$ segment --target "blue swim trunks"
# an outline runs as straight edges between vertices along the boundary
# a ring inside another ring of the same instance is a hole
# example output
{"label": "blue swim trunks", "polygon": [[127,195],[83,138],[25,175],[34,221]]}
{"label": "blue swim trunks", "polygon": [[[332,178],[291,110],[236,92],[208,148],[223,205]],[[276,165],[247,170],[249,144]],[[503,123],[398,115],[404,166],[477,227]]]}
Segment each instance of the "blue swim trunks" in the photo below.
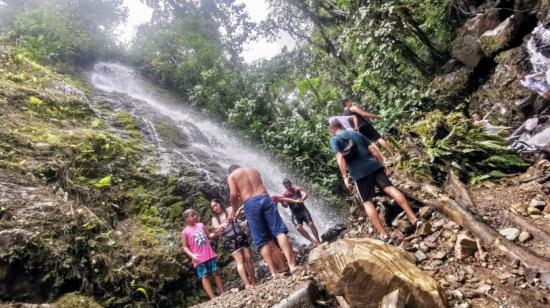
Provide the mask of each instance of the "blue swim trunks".
{"label": "blue swim trunks", "polygon": [[217,263],[216,258],[214,258],[209,260],[198,265],[197,264],[196,271],[197,275],[199,279],[202,279],[205,275],[212,274],[216,272],[217,272]]}
{"label": "blue swim trunks", "polygon": [[254,245],[259,248],[265,244],[274,237],[282,233],[287,233],[288,231],[279,214],[276,206],[272,201],[268,194],[255,196],[249,199],[244,202],[244,213],[251,232]]}

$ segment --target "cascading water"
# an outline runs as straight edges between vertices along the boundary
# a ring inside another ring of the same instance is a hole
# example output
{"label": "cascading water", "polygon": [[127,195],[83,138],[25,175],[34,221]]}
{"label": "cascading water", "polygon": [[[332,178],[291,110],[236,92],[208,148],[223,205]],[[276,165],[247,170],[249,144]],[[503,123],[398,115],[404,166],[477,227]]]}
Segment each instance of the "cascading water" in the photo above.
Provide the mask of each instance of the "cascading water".
{"label": "cascading water", "polygon": [[550,84],[550,29],[547,29],[544,25],[540,24],[532,31],[532,35],[527,44],[527,49],[530,56],[530,61],[532,65],[534,72],[539,73],[543,73],[545,77],[546,82]]}
{"label": "cascading water", "polygon": [[[226,168],[231,164],[253,167],[259,169],[269,194],[279,194],[283,190],[282,181],[285,177],[294,178],[291,172],[273,161],[266,154],[252,146],[248,145],[225,127],[203,116],[184,104],[164,94],[150,83],[139,77],[132,69],[116,63],[97,63],[89,76],[92,85],[100,90],[95,100],[107,100],[115,110],[128,112],[145,124],[143,129],[147,140],[157,147],[157,162],[162,173],[173,173],[181,163],[192,168],[207,181],[225,185]],[[321,234],[342,220],[341,215],[321,200],[309,194],[307,205],[318,229]],[[280,208],[279,210],[291,232],[291,237],[299,243],[307,243],[290,224],[290,210]],[[164,137],[158,132],[165,130],[169,127],[176,141]]]}

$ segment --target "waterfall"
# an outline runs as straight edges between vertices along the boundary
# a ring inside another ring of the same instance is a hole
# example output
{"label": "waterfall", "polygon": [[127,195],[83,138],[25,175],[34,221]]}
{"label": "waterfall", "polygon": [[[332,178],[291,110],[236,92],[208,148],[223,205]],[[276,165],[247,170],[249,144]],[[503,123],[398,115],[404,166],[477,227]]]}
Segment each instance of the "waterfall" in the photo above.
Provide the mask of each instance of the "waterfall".
{"label": "waterfall", "polygon": [[534,72],[544,73],[545,79],[548,84],[550,84],[550,29],[544,28],[546,27],[542,24],[536,27],[532,32],[532,35],[527,44],[527,49],[530,56],[530,61],[532,65]]}
{"label": "waterfall", "polygon": [[[292,172],[259,149],[249,144],[222,124],[215,122],[184,103],[165,93],[141,77],[132,69],[117,63],[97,63],[89,74],[89,80],[97,90],[97,96],[110,103],[113,110],[128,112],[140,121],[148,142],[155,146],[157,155],[156,159],[162,173],[174,173],[180,163],[190,166],[205,179],[225,185],[227,167],[232,164],[259,169],[268,192],[273,195],[280,195],[283,190],[282,181],[286,176],[310,193],[307,183],[298,182]],[[343,220],[341,214],[324,201],[309,193],[306,203],[320,234]],[[159,134],[163,125],[169,125],[177,129],[181,135],[188,139],[177,144],[172,144]],[[289,209],[278,208],[290,232],[290,236],[297,242],[304,244],[308,242],[292,226]]]}

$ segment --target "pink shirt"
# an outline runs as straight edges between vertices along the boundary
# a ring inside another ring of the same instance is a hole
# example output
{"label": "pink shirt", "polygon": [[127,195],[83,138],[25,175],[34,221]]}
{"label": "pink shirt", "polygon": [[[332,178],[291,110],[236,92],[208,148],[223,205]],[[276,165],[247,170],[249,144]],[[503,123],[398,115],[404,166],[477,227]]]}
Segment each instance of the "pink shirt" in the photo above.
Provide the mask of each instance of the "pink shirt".
{"label": "pink shirt", "polygon": [[207,233],[205,233],[205,229],[206,229],[202,223],[197,223],[193,226],[186,226],[181,232],[182,237],[185,236],[187,244],[187,246],[192,253],[198,255],[198,260],[193,262],[193,266],[196,267],[200,264],[212,259],[217,256],[211,246]]}

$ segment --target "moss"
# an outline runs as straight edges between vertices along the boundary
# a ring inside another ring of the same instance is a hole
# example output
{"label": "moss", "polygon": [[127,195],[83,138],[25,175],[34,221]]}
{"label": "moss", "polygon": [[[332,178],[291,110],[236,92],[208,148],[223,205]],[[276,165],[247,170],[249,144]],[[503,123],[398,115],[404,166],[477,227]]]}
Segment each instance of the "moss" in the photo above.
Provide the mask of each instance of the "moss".
{"label": "moss", "polygon": [[56,307],[61,308],[100,308],[103,307],[94,300],[94,299],[87,296],[82,295],[77,292],[71,292],[73,293],[68,293],[59,298],[55,303]]}
{"label": "moss", "polygon": [[158,133],[167,144],[169,146],[174,146],[179,147],[187,145],[188,141],[187,137],[179,128],[175,126],[172,121],[168,121],[160,123],[156,126]]}

